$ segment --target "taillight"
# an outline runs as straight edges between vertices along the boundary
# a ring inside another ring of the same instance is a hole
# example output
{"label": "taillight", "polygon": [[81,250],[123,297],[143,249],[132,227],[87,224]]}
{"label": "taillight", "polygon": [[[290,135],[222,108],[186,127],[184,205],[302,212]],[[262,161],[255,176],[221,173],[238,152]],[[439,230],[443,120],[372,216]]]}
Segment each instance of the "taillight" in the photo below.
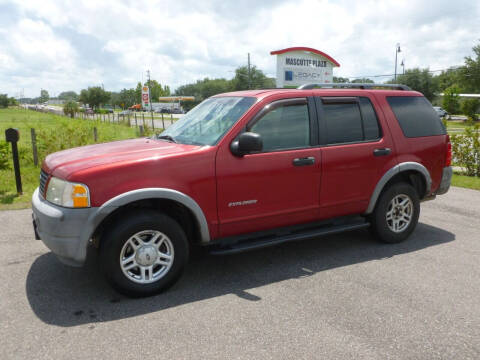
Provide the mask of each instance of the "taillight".
{"label": "taillight", "polygon": [[452,156],[452,146],[450,140],[449,135],[447,135],[447,150],[445,164],[446,167],[451,166]]}

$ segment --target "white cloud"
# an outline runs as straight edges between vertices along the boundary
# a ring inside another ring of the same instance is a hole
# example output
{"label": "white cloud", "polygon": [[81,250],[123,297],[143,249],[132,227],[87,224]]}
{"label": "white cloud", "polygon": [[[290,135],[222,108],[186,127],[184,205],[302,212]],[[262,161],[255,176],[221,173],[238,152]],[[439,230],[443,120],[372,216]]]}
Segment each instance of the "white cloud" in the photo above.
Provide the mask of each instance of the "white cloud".
{"label": "white cloud", "polygon": [[0,92],[16,93],[23,87],[27,96],[38,96],[41,87],[53,93],[72,89],[77,91],[87,86],[103,84],[110,90],[118,90],[124,87],[134,87],[146,70],[150,68],[153,78],[174,87],[206,77],[232,77],[235,68],[246,63],[247,53],[251,53],[252,62],[269,75],[275,74],[275,58],[268,53],[272,50],[293,46],[308,46],[319,49],[329,54],[342,64],[335,74],[341,76],[392,74],[394,69],[395,43],[400,42],[402,49],[399,59],[405,58],[406,67],[429,67],[434,70],[460,64],[477,42],[480,31],[480,5],[472,1],[438,1],[434,3],[425,1],[319,1],[311,0],[277,1],[273,0],[233,2],[218,0],[200,2],[191,0],[179,1],[64,1],[45,0],[40,3],[30,0],[5,2],[0,2]]}

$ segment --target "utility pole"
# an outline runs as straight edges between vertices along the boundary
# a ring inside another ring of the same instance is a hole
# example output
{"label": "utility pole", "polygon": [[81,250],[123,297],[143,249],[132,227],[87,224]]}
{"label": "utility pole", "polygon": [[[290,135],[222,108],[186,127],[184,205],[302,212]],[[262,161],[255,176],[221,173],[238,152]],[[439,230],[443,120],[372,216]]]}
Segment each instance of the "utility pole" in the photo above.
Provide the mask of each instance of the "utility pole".
{"label": "utility pole", "polygon": [[251,89],[251,72],[250,57],[250,53],[248,53],[248,89]]}
{"label": "utility pole", "polygon": [[152,114],[153,117],[152,103],[151,94],[150,86],[151,88],[150,75],[150,70],[147,70],[148,84],[149,103],[150,105],[150,111]]}
{"label": "utility pole", "polygon": [[397,59],[398,53],[402,52],[401,51],[399,42],[398,44],[397,42],[396,47],[395,64],[395,71],[394,78],[396,82],[397,76]]}

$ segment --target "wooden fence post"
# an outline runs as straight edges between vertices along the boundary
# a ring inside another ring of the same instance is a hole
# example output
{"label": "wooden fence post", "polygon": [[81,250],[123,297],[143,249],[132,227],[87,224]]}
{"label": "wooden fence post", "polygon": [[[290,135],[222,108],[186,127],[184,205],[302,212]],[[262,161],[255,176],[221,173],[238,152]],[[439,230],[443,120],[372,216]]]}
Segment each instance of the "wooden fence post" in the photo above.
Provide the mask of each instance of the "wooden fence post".
{"label": "wooden fence post", "polygon": [[143,111],[142,113],[142,123],[145,128],[145,119]]}
{"label": "wooden fence post", "polygon": [[164,114],[163,113],[161,114],[162,120],[162,125],[163,129],[165,129],[164,118]]}
{"label": "wooden fence post", "polygon": [[93,129],[94,139],[94,141],[97,142],[98,138],[98,134],[97,129],[95,126]]}
{"label": "wooden fence post", "polygon": [[138,127],[137,117],[137,113],[135,111],[134,115],[135,119],[135,126]]}
{"label": "wooden fence post", "polygon": [[155,128],[154,125],[154,121],[153,112],[151,112],[151,116],[152,126],[152,130],[156,129]]}
{"label": "wooden fence post", "polygon": [[144,128],[141,124],[139,127],[140,135],[140,137],[143,137],[144,133]]}
{"label": "wooden fence post", "polygon": [[38,154],[37,149],[36,136],[35,129],[33,128],[31,128],[31,136],[32,148],[34,165],[37,166],[38,166]]}

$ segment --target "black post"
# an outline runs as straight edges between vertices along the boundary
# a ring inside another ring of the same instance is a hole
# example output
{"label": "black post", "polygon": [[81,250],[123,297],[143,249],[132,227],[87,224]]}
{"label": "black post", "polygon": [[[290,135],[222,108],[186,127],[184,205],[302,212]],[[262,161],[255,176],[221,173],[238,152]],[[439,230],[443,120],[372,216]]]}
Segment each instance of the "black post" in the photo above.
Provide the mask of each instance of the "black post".
{"label": "black post", "polygon": [[33,157],[34,165],[37,166],[38,166],[38,156],[36,140],[36,136],[35,129],[33,128],[31,128],[31,137],[32,145]]}
{"label": "black post", "polygon": [[143,137],[144,133],[144,128],[141,124],[139,127],[140,135],[140,137]]}
{"label": "black post", "polygon": [[142,123],[144,127],[145,125],[145,119],[143,111],[142,113]]}
{"label": "black post", "polygon": [[138,127],[137,117],[137,113],[135,111],[134,115],[135,119],[135,126]]}
{"label": "black post", "polygon": [[152,130],[156,129],[155,128],[154,125],[154,121],[153,112],[151,112],[151,116],[152,126]]}
{"label": "black post", "polygon": [[94,137],[94,141],[97,142],[98,138],[98,134],[97,129],[95,126],[93,129]]}
{"label": "black post", "polygon": [[165,129],[164,118],[164,114],[163,113],[161,114],[162,118],[162,125],[163,129]]}
{"label": "black post", "polygon": [[5,130],[6,141],[11,142],[12,150],[12,155],[13,159],[17,193],[20,195],[23,193],[22,189],[22,185],[20,171],[19,159],[18,152],[17,143],[19,139],[19,131],[16,129],[10,128]]}

